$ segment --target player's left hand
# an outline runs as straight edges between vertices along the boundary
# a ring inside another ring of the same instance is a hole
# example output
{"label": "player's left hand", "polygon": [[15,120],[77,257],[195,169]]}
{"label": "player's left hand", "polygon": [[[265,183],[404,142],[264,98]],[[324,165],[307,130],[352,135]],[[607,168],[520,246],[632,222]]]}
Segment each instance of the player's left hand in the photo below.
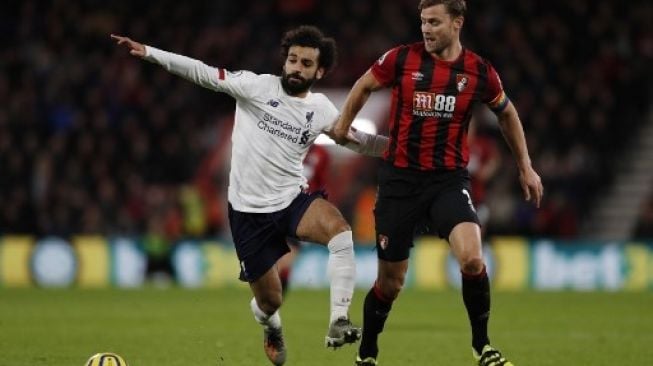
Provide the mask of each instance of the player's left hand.
{"label": "player's left hand", "polygon": [[521,186],[523,190],[526,201],[530,201],[539,209],[541,201],[543,194],[543,186],[540,177],[531,166],[528,167],[520,172],[520,176],[519,178]]}

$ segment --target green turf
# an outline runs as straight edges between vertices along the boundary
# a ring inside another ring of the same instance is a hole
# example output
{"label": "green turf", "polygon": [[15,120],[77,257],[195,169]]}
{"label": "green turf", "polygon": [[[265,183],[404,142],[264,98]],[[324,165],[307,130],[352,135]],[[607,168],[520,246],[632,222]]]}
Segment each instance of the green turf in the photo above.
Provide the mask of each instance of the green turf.
{"label": "green turf", "polygon": [[[122,354],[132,366],[207,366],[266,365],[267,361],[262,351],[260,327],[253,321],[248,305],[250,296],[248,289],[194,290],[172,289],[116,290],[22,290],[0,289],[0,366],[81,366],[91,354],[102,351],[113,351]],[[546,292],[542,293],[494,293],[490,331],[493,342],[519,366],[650,365],[653,359],[653,293],[567,293]],[[380,361],[382,365],[472,365],[466,316],[458,293],[406,290],[396,304],[382,336]],[[352,345],[337,351],[325,350],[323,341],[327,326],[328,292],[293,291],[287,299],[282,314],[289,354],[288,365],[352,365],[356,350]],[[357,293],[351,317],[360,324],[363,293]]]}

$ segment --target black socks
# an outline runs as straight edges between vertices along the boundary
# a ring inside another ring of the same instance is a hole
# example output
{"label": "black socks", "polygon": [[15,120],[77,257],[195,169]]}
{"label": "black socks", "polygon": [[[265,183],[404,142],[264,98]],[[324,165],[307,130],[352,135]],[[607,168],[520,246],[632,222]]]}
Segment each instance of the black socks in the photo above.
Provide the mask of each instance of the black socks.
{"label": "black socks", "polygon": [[[480,355],[484,346],[490,343],[487,330],[490,311],[490,286],[485,267],[480,274],[472,275],[462,273],[462,295],[472,330],[472,346]],[[372,357],[376,358],[378,354],[378,335],[383,331],[385,323],[392,306],[392,300],[385,299],[375,285],[365,296],[364,309],[363,334],[359,348],[359,355],[361,359]]]}
{"label": "black socks", "polygon": [[487,329],[490,311],[490,290],[489,281],[485,266],[480,274],[472,275],[462,273],[462,290],[463,300],[466,307],[472,330],[472,346],[480,355],[483,347],[490,342],[489,341]]}
{"label": "black socks", "polygon": [[382,332],[384,327],[385,322],[392,307],[392,302],[384,298],[378,289],[375,285],[368,293],[365,299],[364,306],[364,310],[363,333],[359,349],[359,355],[361,359],[372,357],[376,358],[378,354],[378,334]]}

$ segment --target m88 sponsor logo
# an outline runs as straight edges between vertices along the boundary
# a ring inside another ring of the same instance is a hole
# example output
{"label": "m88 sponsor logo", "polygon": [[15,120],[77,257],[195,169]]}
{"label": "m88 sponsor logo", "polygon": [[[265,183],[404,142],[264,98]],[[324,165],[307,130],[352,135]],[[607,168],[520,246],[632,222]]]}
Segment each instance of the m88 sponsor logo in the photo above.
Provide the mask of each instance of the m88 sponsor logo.
{"label": "m88 sponsor logo", "polygon": [[456,103],[456,96],[426,92],[416,91],[413,96],[413,115],[420,116],[444,118],[452,118]]}

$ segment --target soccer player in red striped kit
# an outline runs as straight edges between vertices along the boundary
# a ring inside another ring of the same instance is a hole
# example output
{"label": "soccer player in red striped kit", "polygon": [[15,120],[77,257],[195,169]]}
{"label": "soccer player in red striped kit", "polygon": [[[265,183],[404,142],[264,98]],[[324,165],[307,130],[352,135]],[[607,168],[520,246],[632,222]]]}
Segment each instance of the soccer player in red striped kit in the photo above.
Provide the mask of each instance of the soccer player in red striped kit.
{"label": "soccer player in red striped kit", "polygon": [[487,328],[490,309],[490,287],[482,252],[480,228],[470,194],[470,179],[466,167],[469,157],[466,134],[474,105],[484,102],[497,116],[500,127],[518,165],[520,181],[525,197],[539,207],[543,192],[540,178],[531,165],[522,125],[515,108],[504,93],[498,74],[488,61],[462,46],[460,39],[466,8],[465,0],[421,0],[419,4],[423,42],[395,47],[385,53],[354,85],[348,96],[335,129],[336,138],[344,140],[347,130],[371,93],[382,88],[392,88],[392,104],[389,120],[389,145],[383,157],[385,162],[378,172],[378,196],[375,209],[378,262],[377,279],[365,299],[363,333],[356,365],[377,365],[378,339],[393,304],[404,284],[416,223],[426,221],[431,230],[447,240],[460,265],[462,274],[462,294],[471,325],[473,356],[479,366],[513,366],[498,350],[490,345]]}

